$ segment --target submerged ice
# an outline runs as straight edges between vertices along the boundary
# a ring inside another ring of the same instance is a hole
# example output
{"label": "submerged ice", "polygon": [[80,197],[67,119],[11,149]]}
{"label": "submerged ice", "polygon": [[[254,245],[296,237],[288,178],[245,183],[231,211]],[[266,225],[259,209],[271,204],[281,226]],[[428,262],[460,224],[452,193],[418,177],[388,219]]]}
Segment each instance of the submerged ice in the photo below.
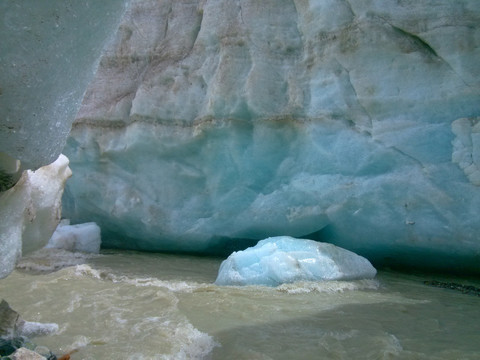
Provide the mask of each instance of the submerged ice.
{"label": "submerged ice", "polygon": [[282,236],[280,237],[272,237],[261,241],[256,245],[245,250],[233,253],[222,263],[215,284],[220,285],[262,285],[273,286],[300,281],[345,280],[370,279],[376,276],[376,270],[368,260],[352,252],[327,243],[322,243],[309,240]]}
{"label": "submerged ice", "polygon": [[7,340],[13,340],[19,338],[25,338],[29,339],[40,336],[44,336],[53,334],[59,330],[58,324],[54,323],[43,323],[26,321],[14,310],[10,306],[3,298],[0,303],[0,342]]}

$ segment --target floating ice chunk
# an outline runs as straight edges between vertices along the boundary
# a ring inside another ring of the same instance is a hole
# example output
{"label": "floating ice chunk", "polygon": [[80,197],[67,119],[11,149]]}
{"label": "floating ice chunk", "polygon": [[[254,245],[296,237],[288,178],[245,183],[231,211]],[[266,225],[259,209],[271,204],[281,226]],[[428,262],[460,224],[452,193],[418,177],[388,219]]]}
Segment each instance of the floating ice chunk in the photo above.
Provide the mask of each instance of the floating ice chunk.
{"label": "floating ice chunk", "polygon": [[286,236],[279,236],[259,241],[256,245],[245,250],[233,253],[222,263],[215,284],[220,285],[260,285],[275,286],[285,283],[291,283],[296,281],[349,280],[372,278],[376,275],[376,270],[368,260],[354,253],[331,244],[302,239],[298,239]]}
{"label": "floating ice chunk", "polygon": [[45,248],[51,248],[62,249],[74,252],[76,251],[92,253],[99,253],[101,242],[101,232],[100,228],[96,223],[92,222],[74,225],[70,225],[68,219],[67,221],[63,220],[58,226]]}
{"label": "floating ice chunk", "polygon": [[26,360],[24,359],[33,360],[46,360],[46,357],[43,356],[35,352],[24,347],[20,347],[22,348],[19,348],[12,354],[8,357],[7,356],[8,359],[17,360]]}
{"label": "floating ice chunk", "polygon": [[12,309],[6,301],[2,299],[0,302],[0,339],[10,340],[22,337],[31,339],[33,337],[49,335],[55,333],[60,329],[57,323],[44,323],[24,321],[16,311]]}

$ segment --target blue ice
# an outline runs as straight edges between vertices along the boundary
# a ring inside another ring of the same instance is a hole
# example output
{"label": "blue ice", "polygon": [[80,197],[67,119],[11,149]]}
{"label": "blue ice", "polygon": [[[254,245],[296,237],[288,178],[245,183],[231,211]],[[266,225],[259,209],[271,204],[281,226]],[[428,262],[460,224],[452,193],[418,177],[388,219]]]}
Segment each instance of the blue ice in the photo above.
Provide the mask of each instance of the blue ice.
{"label": "blue ice", "polygon": [[334,245],[305,239],[299,239],[287,236],[278,236],[259,241],[256,245],[245,250],[232,253],[221,265],[215,284],[220,285],[257,285],[276,286],[286,283],[301,281],[350,280],[372,278],[376,276],[376,270],[367,259],[352,252]]}

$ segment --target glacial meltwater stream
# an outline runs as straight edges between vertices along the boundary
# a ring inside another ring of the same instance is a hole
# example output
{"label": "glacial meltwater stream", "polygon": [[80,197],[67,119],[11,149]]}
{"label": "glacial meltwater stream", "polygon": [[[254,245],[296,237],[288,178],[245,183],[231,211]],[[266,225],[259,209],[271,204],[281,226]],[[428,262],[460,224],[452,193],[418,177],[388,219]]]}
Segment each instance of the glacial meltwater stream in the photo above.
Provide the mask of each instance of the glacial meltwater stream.
{"label": "glacial meltwater stream", "polygon": [[[25,320],[57,323],[60,327],[58,334],[34,339],[35,344],[47,346],[56,354],[72,353],[71,360],[90,359],[315,359],[480,359],[480,296],[428,285],[424,281],[454,282],[479,287],[480,280],[380,271],[375,280],[298,283],[273,288],[257,286],[239,287],[221,287],[213,285],[221,260],[198,257],[116,251],[105,251],[99,255],[87,256],[54,250],[43,252],[36,256],[21,260],[18,269],[0,283],[0,294]],[[57,267],[56,271],[45,271]]]}

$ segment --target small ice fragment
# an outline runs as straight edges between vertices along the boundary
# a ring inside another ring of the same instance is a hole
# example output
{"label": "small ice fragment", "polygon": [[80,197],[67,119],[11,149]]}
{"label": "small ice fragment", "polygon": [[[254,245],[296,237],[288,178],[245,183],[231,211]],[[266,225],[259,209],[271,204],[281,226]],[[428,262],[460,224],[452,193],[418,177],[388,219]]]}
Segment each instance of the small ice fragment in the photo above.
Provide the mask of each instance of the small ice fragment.
{"label": "small ice fragment", "polygon": [[101,232],[100,228],[96,223],[92,222],[74,225],[69,225],[67,221],[61,221],[45,248],[51,248],[62,249],[74,252],[75,251],[94,253],[99,253],[101,242]]}

